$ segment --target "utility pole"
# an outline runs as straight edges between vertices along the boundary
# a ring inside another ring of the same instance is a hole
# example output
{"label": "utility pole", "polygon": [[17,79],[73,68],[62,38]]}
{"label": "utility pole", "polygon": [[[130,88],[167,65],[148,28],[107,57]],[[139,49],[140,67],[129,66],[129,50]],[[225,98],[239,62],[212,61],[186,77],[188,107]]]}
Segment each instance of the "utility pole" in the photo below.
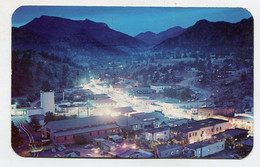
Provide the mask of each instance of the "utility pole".
{"label": "utility pole", "polygon": [[203,141],[203,132],[205,131],[202,131],[201,136],[201,156],[202,158],[202,153]]}

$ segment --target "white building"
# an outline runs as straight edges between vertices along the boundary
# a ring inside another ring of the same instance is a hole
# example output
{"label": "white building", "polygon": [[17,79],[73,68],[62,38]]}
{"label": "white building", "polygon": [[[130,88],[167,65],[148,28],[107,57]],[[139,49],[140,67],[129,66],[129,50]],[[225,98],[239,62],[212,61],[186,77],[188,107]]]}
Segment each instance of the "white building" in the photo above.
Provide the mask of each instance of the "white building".
{"label": "white building", "polygon": [[29,117],[33,115],[44,115],[43,110],[43,108],[39,107],[31,107],[33,108],[28,108],[27,111],[26,116]]}
{"label": "white building", "polygon": [[224,140],[220,141],[216,141],[208,140],[209,141],[198,142],[191,144],[185,146],[186,154],[187,157],[195,157],[197,158],[204,157],[215,154],[224,150],[225,148],[225,142]]}
{"label": "white building", "polygon": [[45,113],[49,111],[54,113],[55,111],[54,93],[54,91],[47,92],[41,91],[40,94],[41,108],[43,108],[43,112],[45,116]]}
{"label": "white building", "polygon": [[170,89],[173,88],[169,85],[167,85],[160,83],[156,83],[154,84],[153,84],[149,87],[152,89],[156,91],[156,93],[162,92],[166,89]]}
{"label": "white building", "polygon": [[151,141],[168,141],[170,136],[170,129],[166,127],[164,128],[159,128],[148,130],[145,132],[145,139]]}

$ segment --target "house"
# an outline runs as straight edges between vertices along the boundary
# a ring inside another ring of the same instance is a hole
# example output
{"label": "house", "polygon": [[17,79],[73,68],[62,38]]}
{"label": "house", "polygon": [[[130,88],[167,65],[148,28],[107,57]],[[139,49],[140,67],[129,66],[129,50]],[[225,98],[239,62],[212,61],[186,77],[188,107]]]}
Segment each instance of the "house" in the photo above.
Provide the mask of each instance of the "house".
{"label": "house", "polygon": [[136,119],[129,116],[120,115],[115,117],[114,118],[114,119],[118,126],[122,129],[126,129],[136,131],[143,129],[143,126],[141,121]]}
{"label": "house", "polygon": [[175,127],[180,126],[186,124],[188,124],[195,121],[190,119],[185,118],[181,119],[170,118],[168,125],[171,127]]}
{"label": "house", "polygon": [[54,144],[72,144],[76,142],[76,137],[84,135],[90,137],[88,138],[105,137],[111,135],[117,134],[121,132],[121,130],[112,117],[92,116],[91,117],[62,120],[49,122],[43,126],[41,130],[41,134],[42,138],[47,139],[51,139]]}
{"label": "house", "polygon": [[108,139],[117,143],[119,143],[123,142],[123,137],[118,135],[110,135],[112,136],[108,136]]}
{"label": "house", "polygon": [[169,85],[167,85],[163,83],[155,83],[151,85],[150,86],[150,87],[153,91],[154,89],[156,93],[162,92],[166,89],[170,89],[173,88]]}
{"label": "house", "polygon": [[145,139],[149,141],[168,141],[170,138],[170,128],[168,127],[164,127],[162,128],[150,129],[145,131]]}
{"label": "house", "polygon": [[167,126],[169,121],[169,118],[164,115],[161,111],[153,111],[155,112],[145,113],[141,113],[131,114],[131,118],[132,117],[138,120],[142,121],[142,122],[144,126],[144,128],[148,128],[150,127],[155,128],[159,128],[165,126]]}
{"label": "house", "polygon": [[254,129],[254,121],[253,116],[243,113],[245,114],[235,114],[235,116],[233,117],[231,117],[231,121],[230,122],[232,127],[234,128],[238,128],[242,129],[249,130],[250,135],[253,135]]}
{"label": "house", "polygon": [[215,118],[229,121],[230,125],[230,128],[238,128],[248,130],[250,135],[253,135],[254,131],[254,120],[252,115],[247,113],[238,113],[240,114],[236,114],[233,116],[226,116],[218,115],[213,117]]}
{"label": "house", "polygon": [[126,91],[129,95],[130,96],[132,97],[137,96],[147,96],[152,94],[156,92],[155,91],[148,87],[136,87],[132,88],[126,89]]}
{"label": "house", "polygon": [[210,118],[204,120],[196,121],[179,126],[171,128],[171,138],[172,138],[178,141],[190,144],[193,143],[203,140],[204,140],[212,138],[213,135],[226,131],[228,128],[229,130],[229,122],[225,120],[223,120]]}
{"label": "house", "polygon": [[231,149],[235,149],[237,145],[240,145],[240,141],[244,140],[248,138],[248,130],[241,129],[235,128],[237,129],[229,129],[224,132],[217,134],[213,136],[214,139],[223,140],[223,139],[225,140],[225,144],[227,148]]}
{"label": "house", "polygon": [[224,150],[225,148],[225,141],[223,140],[208,140],[200,142],[195,142],[195,143],[184,146],[184,153],[187,158],[199,158],[204,157],[215,154]]}
{"label": "house", "polygon": [[97,138],[93,139],[93,144],[98,147],[105,151],[109,152],[115,150],[119,145],[116,143],[112,141],[106,140],[102,138]]}
{"label": "house", "polygon": [[157,145],[155,149],[156,154],[158,157],[159,158],[172,158],[181,156],[182,154],[183,149],[181,145],[165,144],[163,145]]}
{"label": "house", "polygon": [[119,158],[152,158],[154,157],[153,153],[146,151],[145,151],[141,149],[132,149],[124,153],[118,155]]}
{"label": "house", "polygon": [[71,105],[67,105],[61,104],[63,105],[57,105],[57,109],[55,113],[57,115],[64,115],[68,116],[73,115],[89,116],[89,109],[87,105],[85,104]]}

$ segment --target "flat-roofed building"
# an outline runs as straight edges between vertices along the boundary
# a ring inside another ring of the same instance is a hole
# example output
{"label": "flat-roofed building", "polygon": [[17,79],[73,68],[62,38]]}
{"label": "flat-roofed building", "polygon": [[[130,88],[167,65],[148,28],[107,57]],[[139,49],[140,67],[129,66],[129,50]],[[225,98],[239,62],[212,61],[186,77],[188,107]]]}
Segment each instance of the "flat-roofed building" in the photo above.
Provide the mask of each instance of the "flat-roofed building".
{"label": "flat-roofed building", "polygon": [[76,140],[75,140],[77,136],[82,135],[87,135],[89,138],[104,137],[111,135],[117,134],[121,132],[121,130],[112,117],[91,116],[93,117],[80,118],[56,121],[49,122],[43,126],[41,130],[41,134],[42,138],[50,139],[52,140],[54,144],[71,144],[75,143]]}
{"label": "flat-roofed building", "polygon": [[150,129],[146,131],[145,132],[145,139],[151,141],[168,141],[170,137],[170,128],[168,127],[164,127],[162,128]]}
{"label": "flat-roofed building", "polygon": [[178,141],[182,141],[189,144],[194,143],[199,141],[208,139],[212,138],[212,136],[221,132],[223,132],[229,129],[229,122],[225,120],[223,120],[210,118],[208,119],[202,120],[189,123],[179,126],[171,128],[171,138],[172,138]]}
{"label": "flat-roofed building", "polygon": [[109,98],[104,98],[106,99],[102,99],[92,100],[90,101],[91,105],[98,108],[99,107],[115,107],[117,104],[117,102]]}
{"label": "flat-roofed building", "polygon": [[171,89],[172,88],[171,85],[169,85],[162,83],[153,83],[155,84],[151,84],[150,88],[156,91],[156,93],[162,92],[166,89]]}
{"label": "flat-roofed building", "polygon": [[157,145],[155,149],[156,154],[158,157],[159,158],[172,158],[181,156],[183,151],[182,151],[183,149],[181,145],[167,144],[163,144],[165,145]]}
{"label": "flat-roofed building", "polygon": [[186,157],[190,158],[195,157],[197,158],[204,157],[215,154],[224,150],[225,148],[225,141],[223,140],[205,140],[207,141],[199,142],[198,142],[184,146],[185,153]]}

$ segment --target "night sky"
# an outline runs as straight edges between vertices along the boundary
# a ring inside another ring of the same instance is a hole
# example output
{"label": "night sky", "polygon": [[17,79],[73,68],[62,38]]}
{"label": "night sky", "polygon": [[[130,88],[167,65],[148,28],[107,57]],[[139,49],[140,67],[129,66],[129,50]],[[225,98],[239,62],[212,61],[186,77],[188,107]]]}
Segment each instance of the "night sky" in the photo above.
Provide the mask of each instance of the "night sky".
{"label": "night sky", "polygon": [[89,19],[96,22],[102,22],[106,23],[109,27],[115,30],[125,33],[129,35],[134,36],[142,32],[151,31],[157,33],[168,29],[175,26],[180,26],[186,28],[196,23],[197,20],[206,19],[210,21],[217,21],[238,22],[242,19],[251,17],[251,15],[248,11],[241,8],[177,8],[155,7],[77,7],[41,6],[24,6],[17,9],[14,13],[12,19],[12,26],[18,27],[27,23],[34,19],[36,17],[40,17],[41,15],[56,16],[76,20],[80,20]]}

